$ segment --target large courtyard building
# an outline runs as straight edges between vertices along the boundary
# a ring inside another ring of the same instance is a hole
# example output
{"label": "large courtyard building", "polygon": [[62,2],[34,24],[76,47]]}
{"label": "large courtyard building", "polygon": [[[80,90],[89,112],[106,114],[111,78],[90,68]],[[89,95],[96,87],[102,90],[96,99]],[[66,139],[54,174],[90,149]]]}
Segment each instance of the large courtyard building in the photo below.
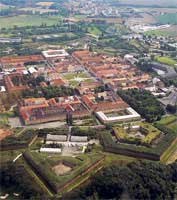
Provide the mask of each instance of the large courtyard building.
{"label": "large courtyard building", "polygon": [[19,104],[19,111],[24,123],[27,125],[31,124],[35,124],[61,120],[65,120],[66,118],[67,113],[71,113],[72,117],[75,118],[82,118],[90,115],[90,113],[86,107],[80,100],[77,96],[72,96],[68,97],[60,97],[56,99],[52,98],[52,99],[47,100],[44,98],[39,98],[23,99]]}

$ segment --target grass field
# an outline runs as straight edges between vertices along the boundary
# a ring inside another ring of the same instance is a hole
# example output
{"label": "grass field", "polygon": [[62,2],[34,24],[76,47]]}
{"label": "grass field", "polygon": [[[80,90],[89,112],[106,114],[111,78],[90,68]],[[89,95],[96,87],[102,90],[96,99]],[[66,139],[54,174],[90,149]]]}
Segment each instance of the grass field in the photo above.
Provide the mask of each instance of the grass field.
{"label": "grass field", "polygon": [[77,77],[80,78],[89,78],[88,74],[87,74],[83,72],[79,73],[68,73],[63,75],[64,78],[68,80],[71,80]]}
{"label": "grass field", "polygon": [[159,62],[165,64],[173,66],[176,64],[177,64],[177,61],[169,57],[156,57],[155,59]]}
{"label": "grass field", "polygon": [[169,128],[173,130],[177,130],[177,119],[176,121],[171,123],[171,124],[168,125]]}
{"label": "grass field", "polygon": [[169,116],[168,116],[161,119],[158,123],[159,124],[164,125],[168,128],[174,130],[176,130],[177,132],[177,116],[173,115]]}
{"label": "grass field", "polygon": [[149,35],[162,36],[167,36],[176,37],[177,35],[177,25],[171,25],[169,28],[163,29],[154,30],[145,32],[145,35]]}
{"label": "grass field", "polygon": [[177,149],[177,138],[170,146],[163,154],[161,157],[161,162],[166,163],[169,161],[169,160],[173,155],[176,151]]}
{"label": "grass field", "polygon": [[3,28],[13,28],[15,26],[21,27],[30,26],[40,26],[40,25],[45,23],[47,25],[52,25],[57,24],[60,20],[61,19],[57,16],[42,17],[37,15],[17,15],[19,16],[7,17],[0,17],[0,27]]}
{"label": "grass field", "polygon": [[[166,163],[172,162],[174,161],[176,157],[175,153],[177,150],[177,139],[176,139],[163,154],[161,157],[161,162]],[[168,116],[161,119],[158,123],[159,124],[163,125],[170,129],[174,131],[177,131],[177,116],[173,115],[169,116]]]}
{"label": "grass field", "polygon": [[101,35],[101,31],[95,26],[90,26],[89,28],[88,26],[88,31],[90,34],[98,36]]}
{"label": "grass field", "polygon": [[164,117],[157,123],[164,125],[170,124],[171,123],[176,120],[177,120],[177,117],[175,115],[171,115],[171,116]]}

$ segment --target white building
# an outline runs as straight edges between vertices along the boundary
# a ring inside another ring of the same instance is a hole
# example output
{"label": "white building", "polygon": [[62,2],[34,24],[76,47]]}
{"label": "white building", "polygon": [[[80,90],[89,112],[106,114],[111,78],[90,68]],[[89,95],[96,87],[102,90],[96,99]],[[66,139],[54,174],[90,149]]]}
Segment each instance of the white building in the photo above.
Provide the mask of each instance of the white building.
{"label": "white building", "polygon": [[88,137],[86,136],[71,136],[70,139],[71,142],[87,142],[88,141]]}
{"label": "white building", "polygon": [[123,115],[119,116],[120,115],[115,116],[111,116],[111,117],[108,116],[103,112],[102,111],[96,112],[96,115],[100,120],[101,121],[105,124],[117,122],[126,122],[136,120],[140,120],[141,118],[141,117],[135,110],[130,107],[129,106],[126,110],[128,114]]}
{"label": "white building", "polygon": [[57,143],[59,143],[67,141],[67,136],[65,135],[55,135],[47,134],[46,140],[46,144]]}
{"label": "white building", "polygon": [[41,147],[40,150],[40,152],[49,153],[61,153],[62,152],[61,148],[47,148]]}
{"label": "white building", "polygon": [[62,57],[60,58],[65,57],[69,56],[69,54],[63,49],[59,49],[61,50],[53,50],[43,51],[42,53],[45,58],[53,58]]}

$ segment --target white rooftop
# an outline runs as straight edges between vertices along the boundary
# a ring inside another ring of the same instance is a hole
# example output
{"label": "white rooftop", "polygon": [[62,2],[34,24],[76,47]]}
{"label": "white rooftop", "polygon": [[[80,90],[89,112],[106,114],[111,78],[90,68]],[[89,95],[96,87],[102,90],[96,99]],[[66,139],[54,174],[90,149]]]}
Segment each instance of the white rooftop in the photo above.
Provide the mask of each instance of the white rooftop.
{"label": "white rooftop", "polygon": [[53,50],[43,51],[42,53],[45,58],[50,58],[61,57],[65,57],[69,55],[64,49],[59,49],[61,50]]}
{"label": "white rooftop", "polygon": [[104,123],[108,123],[122,121],[130,121],[134,119],[137,119],[141,117],[135,110],[130,107],[129,107],[125,110],[127,110],[129,114],[124,115],[120,116],[114,116],[110,117],[106,116],[107,115],[103,112],[102,111],[96,112],[96,114],[100,120],[102,120]]}

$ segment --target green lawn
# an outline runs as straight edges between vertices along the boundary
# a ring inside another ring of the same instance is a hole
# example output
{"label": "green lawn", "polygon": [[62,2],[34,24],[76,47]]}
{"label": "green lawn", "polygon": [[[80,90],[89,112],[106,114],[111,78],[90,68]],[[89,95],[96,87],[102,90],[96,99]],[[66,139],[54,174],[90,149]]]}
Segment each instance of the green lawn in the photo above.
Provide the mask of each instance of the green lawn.
{"label": "green lawn", "polygon": [[68,73],[63,75],[64,78],[68,80],[74,79],[77,78],[89,78],[89,75],[83,72],[79,73]]}
{"label": "green lawn", "polygon": [[3,28],[13,28],[15,26],[21,27],[30,26],[40,26],[40,25],[45,23],[47,25],[52,25],[57,24],[60,20],[61,19],[57,16],[42,17],[37,15],[17,15],[19,16],[7,17],[0,17],[0,27]]}
{"label": "green lawn", "polygon": [[155,58],[158,62],[169,65],[173,66],[173,65],[177,64],[177,61],[169,57],[162,56],[161,58],[160,56]]}
{"label": "green lawn", "polygon": [[70,86],[74,87],[79,86],[77,85],[81,82],[88,82],[88,83],[93,81],[92,77],[90,77],[87,73],[83,72],[79,72],[81,73],[68,73],[63,75],[63,78],[69,81]]}
{"label": "green lawn", "polygon": [[166,125],[171,123],[175,121],[176,119],[177,121],[177,116],[173,115],[165,117],[164,117],[159,121],[158,122],[159,124]]}

